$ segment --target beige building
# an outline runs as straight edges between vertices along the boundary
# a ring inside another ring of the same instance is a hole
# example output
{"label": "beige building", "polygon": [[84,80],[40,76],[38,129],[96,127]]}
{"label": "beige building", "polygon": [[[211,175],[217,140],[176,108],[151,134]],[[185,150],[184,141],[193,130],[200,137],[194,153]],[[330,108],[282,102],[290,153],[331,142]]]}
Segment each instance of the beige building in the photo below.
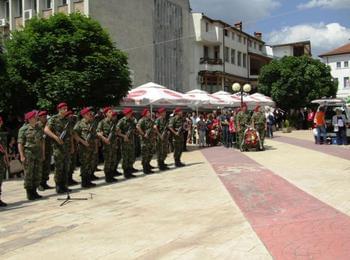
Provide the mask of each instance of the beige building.
{"label": "beige building", "polygon": [[253,36],[243,31],[242,21],[234,25],[230,25],[220,20],[215,20],[208,17],[201,13],[192,13],[195,36],[193,43],[193,69],[190,76],[191,87],[199,89],[203,89],[209,92],[215,92],[221,90],[231,91],[232,84],[237,82],[241,84],[249,83],[255,86],[257,82],[258,75],[262,66],[270,62],[271,58],[266,55],[265,46],[261,33],[255,33]]}
{"label": "beige building", "polygon": [[16,30],[25,26],[26,21],[36,15],[44,18],[59,12],[65,13],[80,12],[97,20],[107,29],[118,48],[126,51],[129,56],[129,63],[134,86],[142,84],[149,81],[153,81],[175,90],[186,91],[190,89],[189,77],[190,65],[187,61],[191,54],[190,45],[192,29],[192,24],[189,0],[0,0],[0,32],[4,35],[9,35],[10,30]]}

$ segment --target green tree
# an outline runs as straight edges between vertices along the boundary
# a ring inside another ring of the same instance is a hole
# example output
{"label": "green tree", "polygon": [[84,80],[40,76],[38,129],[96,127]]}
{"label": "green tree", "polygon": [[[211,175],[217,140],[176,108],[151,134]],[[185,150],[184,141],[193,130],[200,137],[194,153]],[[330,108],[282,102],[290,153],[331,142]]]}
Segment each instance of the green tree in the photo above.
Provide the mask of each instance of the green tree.
{"label": "green tree", "polygon": [[289,56],[278,60],[274,60],[269,64],[265,65],[261,70],[259,77],[258,91],[273,98],[273,99],[280,108],[288,110],[292,108],[297,108],[309,106],[311,101],[318,98],[335,96],[337,91],[337,86],[332,77],[330,71],[330,67],[324,64],[320,61],[306,56],[298,57]]}
{"label": "green tree", "polygon": [[7,70],[12,86],[12,90],[28,94],[40,108],[52,110],[58,102],[64,101],[68,102],[70,106],[81,107],[89,105],[94,106],[102,106],[108,104],[117,104],[130,88],[130,80],[126,54],[114,47],[112,42],[107,32],[103,30],[99,23],[85,16],[76,13],[68,16],[61,14],[57,14],[47,19],[34,18],[28,22],[23,30],[14,32],[11,39],[6,42],[6,50]]}

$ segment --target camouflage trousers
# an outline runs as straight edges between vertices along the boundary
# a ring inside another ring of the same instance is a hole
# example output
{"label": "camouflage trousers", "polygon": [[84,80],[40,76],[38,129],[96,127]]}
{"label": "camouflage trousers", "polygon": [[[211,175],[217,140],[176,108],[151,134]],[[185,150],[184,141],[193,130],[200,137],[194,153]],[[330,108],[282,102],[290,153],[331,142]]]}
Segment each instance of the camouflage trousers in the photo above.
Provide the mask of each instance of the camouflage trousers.
{"label": "camouflage trousers", "polygon": [[3,158],[0,158],[0,194],[1,196],[1,191],[2,183],[6,173],[6,166],[4,161]]}
{"label": "camouflage trousers", "polygon": [[68,177],[70,162],[70,154],[68,150],[69,149],[55,148],[53,152],[54,159],[55,163],[55,172],[54,179],[57,187],[58,186],[66,186],[68,182]]}
{"label": "camouflage trousers", "polygon": [[147,165],[151,162],[154,152],[154,144],[153,140],[142,140],[141,143],[141,151],[142,161],[142,165]]}
{"label": "camouflage trousers", "polygon": [[116,152],[114,156],[115,156],[115,166],[114,170],[117,170],[119,164],[122,159],[121,148],[121,143],[118,143],[117,146]]}
{"label": "camouflage trousers", "polygon": [[116,155],[117,151],[117,146],[113,144],[109,145],[104,145],[103,149],[104,163],[104,171],[106,176],[107,176],[114,172],[116,168],[117,159]]}
{"label": "camouflage trousers", "polygon": [[34,152],[28,149],[25,149],[24,152],[26,160],[25,161],[23,165],[24,167],[25,178],[24,179],[24,188],[28,190],[31,189],[36,189],[40,184],[41,180],[42,166],[41,153],[39,152]]}
{"label": "camouflage trousers", "polygon": [[45,182],[49,180],[49,176],[51,171],[51,164],[52,150],[50,149],[46,149],[46,146],[45,148],[45,159],[42,164],[42,173],[41,182]]}
{"label": "camouflage trousers", "polygon": [[77,163],[78,154],[75,150],[73,154],[71,154],[70,165],[69,164],[68,178],[71,178],[75,170]]}
{"label": "camouflage trousers", "polygon": [[183,148],[184,138],[182,134],[179,135],[181,136],[174,136],[173,139],[174,154],[174,158],[175,162],[180,162],[181,155],[183,151]]}
{"label": "camouflage trousers", "polygon": [[99,148],[95,148],[93,152],[93,165],[92,167],[94,173],[97,168],[99,163]]}
{"label": "camouflage trousers", "polygon": [[241,129],[241,130],[237,132],[237,147],[238,149],[243,148],[245,147],[244,140],[244,133],[246,129],[245,128]]}
{"label": "camouflage trousers", "polygon": [[266,137],[266,132],[265,127],[258,127],[257,130],[259,134],[260,140],[262,145],[264,145],[265,135]]}
{"label": "camouflage trousers", "polygon": [[122,142],[121,148],[122,162],[122,166],[123,170],[129,169],[132,168],[135,161],[135,150],[134,145],[132,140],[129,141],[131,142]]}
{"label": "camouflage trousers", "polygon": [[164,139],[158,138],[157,141],[156,148],[157,158],[158,162],[164,162],[167,156],[168,152],[168,145],[169,145],[168,141],[168,137],[166,136],[165,135]]}
{"label": "camouflage trousers", "polygon": [[79,149],[79,158],[81,165],[80,170],[82,179],[89,179],[93,173],[95,169],[94,153],[94,149],[95,147],[92,148],[83,146],[84,145],[80,145],[78,151]]}

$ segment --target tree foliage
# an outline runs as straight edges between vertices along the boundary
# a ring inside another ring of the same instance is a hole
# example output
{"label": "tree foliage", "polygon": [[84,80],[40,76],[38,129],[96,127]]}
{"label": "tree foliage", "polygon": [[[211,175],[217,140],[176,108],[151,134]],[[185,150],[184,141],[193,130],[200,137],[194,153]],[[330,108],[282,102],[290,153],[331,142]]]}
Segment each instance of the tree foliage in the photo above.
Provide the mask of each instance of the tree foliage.
{"label": "tree foliage", "polygon": [[7,72],[14,92],[19,91],[28,95],[33,99],[40,108],[53,109],[58,102],[64,101],[75,107],[90,106],[102,106],[108,104],[117,104],[130,88],[130,80],[126,54],[115,48],[107,32],[95,21],[85,16],[76,13],[68,16],[61,14],[57,14],[47,19],[34,18],[28,22],[23,30],[14,32],[11,39],[6,44]]}
{"label": "tree foliage", "polygon": [[318,98],[335,96],[337,91],[337,84],[334,82],[330,72],[330,68],[318,60],[306,56],[298,57],[289,56],[279,60],[275,60],[263,67],[259,76],[259,80],[258,91],[273,98],[276,102],[278,106],[284,109],[298,108],[302,107],[309,106],[311,101]]}

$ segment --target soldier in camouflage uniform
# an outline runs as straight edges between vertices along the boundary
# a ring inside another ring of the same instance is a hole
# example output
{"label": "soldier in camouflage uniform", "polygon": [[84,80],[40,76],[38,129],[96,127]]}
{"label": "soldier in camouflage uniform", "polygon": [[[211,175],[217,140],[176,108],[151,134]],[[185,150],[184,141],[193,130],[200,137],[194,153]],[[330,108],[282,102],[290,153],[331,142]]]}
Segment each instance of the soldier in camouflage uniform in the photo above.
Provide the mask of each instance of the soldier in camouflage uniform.
{"label": "soldier in camouflage uniform", "polygon": [[[52,147],[52,139],[48,136],[44,135],[45,149],[45,158],[43,162],[42,173],[41,180],[38,190],[43,191],[47,189],[53,189],[47,183],[51,171],[51,167]],[[44,132],[44,129],[47,124],[47,115],[48,115],[47,111],[41,111],[38,113],[39,121],[38,123]]]}
{"label": "soldier in camouflage uniform", "polygon": [[250,115],[248,111],[247,110],[247,104],[245,103],[244,102],[239,113],[238,111],[236,116],[238,140],[238,148],[242,150],[246,149],[245,148],[244,139],[244,133],[247,128],[247,125],[250,125],[251,120],[250,119]]}
{"label": "soldier in camouflage uniform", "polygon": [[[6,203],[1,200],[2,184],[2,182],[4,178],[6,173],[6,169],[7,169],[9,165],[9,161],[8,156],[6,149],[7,145],[6,144],[6,139],[3,134],[0,134],[0,207],[6,207],[7,205]],[[3,125],[3,120],[1,116],[0,117],[0,132],[2,133],[6,133],[2,131]]]}
{"label": "soldier in camouflage uniform", "polygon": [[54,177],[56,185],[56,192],[59,194],[64,193],[70,191],[68,188],[68,176],[70,161],[70,156],[73,151],[73,139],[69,120],[66,117],[68,107],[66,103],[60,103],[57,107],[58,113],[50,118],[45,128],[45,134],[53,139],[53,153],[55,164],[55,175]]}
{"label": "soldier in camouflage uniform", "polygon": [[148,109],[144,109],[141,115],[142,117],[138,122],[136,127],[141,137],[141,152],[142,160],[143,172],[146,174],[151,174],[155,172],[153,171],[152,171],[150,163],[152,159],[154,150],[155,140],[154,123],[152,119],[151,118],[151,114],[149,110]]}
{"label": "soldier in camouflage uniform", "polygon": [[94,118],[90,109],[88,108],[83,108],[80,113],[83,118],[79,121],[78,121],[74,127],[74,134],[75,138],[78,143],[78,149],[79,157],[81,165],[80,169],[82,181],[82,188],[88,188],[94,187],[97,185],[91,182],[94,169],[95,166],[93,158],[96,147],[96,132],[93,128]]}
{"label": "soldier in camouflage uniform", "polygon": [[181,162],[181,156],[183,149],[184,136],[183,134],[184,128],[183,130],[184,120],[182,115],[182,111],[180,108],[176,108],[174,111],[175,116],[171,118],[169,122],[169,130],[172,132],[173,136],[174,155],[175,165],[177,167],[182,167],[186,165]]}
{"label": "soldier in camouflage uniform", "polygon": [[130,108],[124,108],[123,111],[124,117],[118,122],[117,127],[118,135],[122,138],[121,142],[122,160],[122,166],[125,179],[126,178],[130,178],[137,177],[131,173],[133,173],[133,164],[135,161],[134,135],[136,127],[135,122],[133,115],[133,110]]}
{"label": "soldier in camouflage uniform", "polygon": [[24,166],[25,177],[24,188],[26,189],[27,195],[28,200],[33,200],[42,198],[36,191],[41,181],[42,163],[45,155],[43,135],[44,135],[43,129],[37,124],[37,111],[33,111],[25,114],[25,119],[27,123],[22,126],[19,131],[18,138],[18,144],[20,156],[20,159]]}
{"label": "soldier in camouflage uniform", "polygon": [[266,124],[266,118],[264,112],[262,112],[261,107],[258,105],[255,109],[251,120],[252,126],[256,129],[259,134],[260,142],[260,149],[263,150],[264,148],[264,142],[266,130],[267,125]]}
{"label": "soldier in camouflage uniform", "polygon": [[97,134],[103,144],[104,167],[105,179],[106,182],[109,183],[117,182],[117,179],[114,178],[114,173],[116,161],[116,157],[115,155],[117,151],[117,136],[116,121],[114,120],[115,114],[111,107],[106,107],[103,111],[105,115],[105,118],[99,122],[97,129]]}
{"label": "soldier in camouflage uniform", "polygon": [[[70,157],[70,161],[68,173],[68,186],[73,186],[78,184],[78,182],[73,179],[73,175],[76,167],[78,155],[78,147],[77,143],[73,137],[73,150]],[[66,117],[70,122],[69,127],[70,125],[70,132],[73,133],[73,129],[77,121],[77,118],[72,111],[67,111],[66,116]]]}
{"label": "soldier in camouflage uniform", "polygon": [[156,149],[157,155],[158,166],[161,171],[169,169],[169,167],[165,164],[165,160],[167,156],[168,152],[168,145],[169,136],[168,123],[166,119],[166,112],[165,108],[160,108],[158,111],[158,117],[155,122],[155,126],[154,127],[157,133]]}

